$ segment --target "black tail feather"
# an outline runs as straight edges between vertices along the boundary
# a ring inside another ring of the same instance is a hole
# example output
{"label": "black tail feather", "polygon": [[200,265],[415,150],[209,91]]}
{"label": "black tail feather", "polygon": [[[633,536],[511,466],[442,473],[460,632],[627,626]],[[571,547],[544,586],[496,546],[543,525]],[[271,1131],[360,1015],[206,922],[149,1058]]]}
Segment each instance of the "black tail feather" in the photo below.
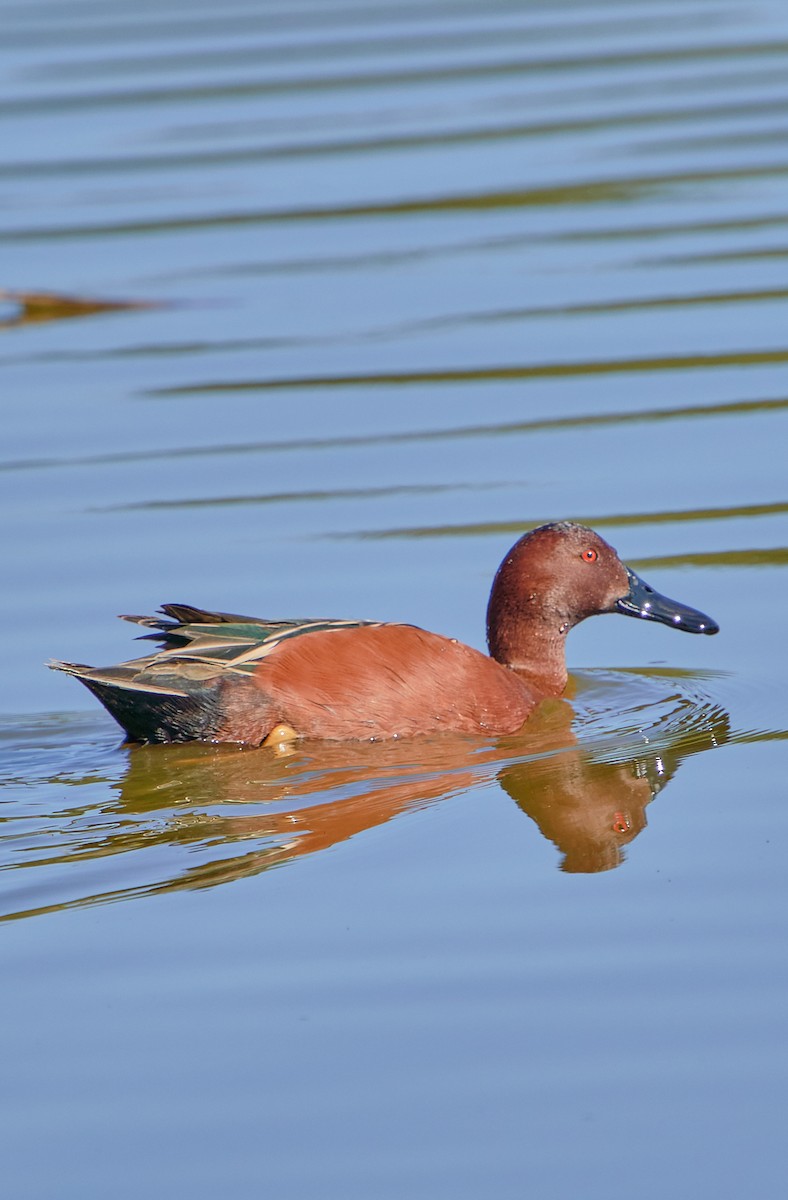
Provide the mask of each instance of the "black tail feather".
{"label": "black tail feather", "polygon": [[214,740],[221,725],[221,715],[219,702],[220,684],[208,689],[203,682],[198,695],[191,695],[186,691],[179,693],[125,686],[123,680],[113,681],[94,675],[89,668],[73,669],[75,664],[63,664],[66,669],[83,683],[99,700],[124,731],[129,741],[162,743],[198,740]]}

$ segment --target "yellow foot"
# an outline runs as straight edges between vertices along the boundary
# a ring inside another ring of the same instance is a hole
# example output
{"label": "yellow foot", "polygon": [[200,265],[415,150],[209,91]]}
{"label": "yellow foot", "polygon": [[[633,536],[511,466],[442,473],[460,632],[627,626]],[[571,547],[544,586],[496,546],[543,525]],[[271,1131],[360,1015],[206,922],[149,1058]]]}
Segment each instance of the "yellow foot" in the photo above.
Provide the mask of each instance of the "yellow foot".
{"label": "yellow foot", "polygon": [[285,723],[280,723],[273,728],[263,742],[262,745],[268,747],[273,747],[280,752],[288,750],[289,744],[299,739],[299,735],[295,729]]}

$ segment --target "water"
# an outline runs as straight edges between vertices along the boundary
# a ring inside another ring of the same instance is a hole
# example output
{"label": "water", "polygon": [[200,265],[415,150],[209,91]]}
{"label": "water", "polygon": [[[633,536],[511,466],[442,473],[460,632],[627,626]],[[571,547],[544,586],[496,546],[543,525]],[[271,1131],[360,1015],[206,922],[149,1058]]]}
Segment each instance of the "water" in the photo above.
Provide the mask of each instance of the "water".
{"label": "water", "polygon": [[[120,5],[113,2],[0,4],[0,203],[3,424],[0,442],[3,694],[0,706],[3,1175],[15,1197],[189,1194],[459,1197],[783,1196],[786,1161],[785,778],[786,394],[788,18],[782,5],[701,0],[680,4],[265,3]],[[412,621],[481,646],[488,585],[501,556],[525,527],[558,516],[592,523],[656,588],[709,612],[722,626],[718,638],[693,638],[635,621],[591,620],[570,635],[571,690],[513,738],[485,744],[450,738],[392,746],[300,746],[285,754],[200,747],[122,748],[114,724],[75,682],[43,669],[49,656],[106,664],[134,654],[131,627],[113,619],[170,600],[263,615],[331,615]]]}

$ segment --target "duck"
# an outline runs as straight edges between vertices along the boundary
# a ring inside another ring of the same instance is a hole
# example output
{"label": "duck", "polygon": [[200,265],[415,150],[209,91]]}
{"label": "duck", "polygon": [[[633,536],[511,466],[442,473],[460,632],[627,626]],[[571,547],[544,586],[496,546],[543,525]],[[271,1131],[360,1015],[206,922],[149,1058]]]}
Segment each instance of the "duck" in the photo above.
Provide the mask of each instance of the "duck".
{"label": "duck", "polygon": [[154,632],[140,636],[158,642],[161,648],[146,656],[103,669],[54,659],[47,665],[77,678],[99,699],[132,743],[207,742],[246,746],[281,745],[302,739],[349,741],[405,738],[449,732],[493,738],[518,732],[542,701],[562,695],[568,682],[565,649],[567,634],[589,616],[614,613],[659,623],[690,633],[716,635],[720,626],[706,614],[658,593],[621,560],[615,550],[594,530],[571,521],[554,521],[526,532],[506,554],[494,577],[487,609],[487,654],[460,641],[410,624],[328,618],[272,620],[203,609],[186,604],[165,603],[155,616],[121,616]]}

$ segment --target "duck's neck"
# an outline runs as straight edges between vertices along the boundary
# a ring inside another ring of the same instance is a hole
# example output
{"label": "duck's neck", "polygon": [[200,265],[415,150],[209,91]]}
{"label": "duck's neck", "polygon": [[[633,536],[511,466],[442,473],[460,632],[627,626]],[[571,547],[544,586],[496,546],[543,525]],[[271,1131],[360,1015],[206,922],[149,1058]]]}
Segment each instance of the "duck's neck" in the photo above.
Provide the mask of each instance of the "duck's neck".
{"label": "duck's neck", "polygon": [[529,592],[523,593],[509,586],[504,564],[493,585],[487,612],[487,637],[490,655],[503,665],[524,676],[545,695],[560,695],[564,690],[568,679],[565,656],[565,642],[570,623],[546,610],[542,599]]}

